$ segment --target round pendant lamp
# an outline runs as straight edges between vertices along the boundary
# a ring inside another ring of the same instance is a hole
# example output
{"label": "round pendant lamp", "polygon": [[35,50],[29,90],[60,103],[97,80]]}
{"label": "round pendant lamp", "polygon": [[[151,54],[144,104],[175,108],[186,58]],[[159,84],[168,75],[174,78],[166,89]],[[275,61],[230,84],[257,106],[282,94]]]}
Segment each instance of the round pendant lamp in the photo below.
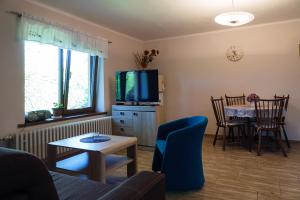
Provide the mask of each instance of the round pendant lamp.
{"label": "round pendant lamp", "polygon": [[221,25],[228,26],[240,26],[248,23],[254,20],[254,15],[248,12],[242,11],[236,11],[235,8],[234,4],[234,0],[232,0],[232,7],[233,11],[222,13],[220,14],[215,17],[215,22]]}

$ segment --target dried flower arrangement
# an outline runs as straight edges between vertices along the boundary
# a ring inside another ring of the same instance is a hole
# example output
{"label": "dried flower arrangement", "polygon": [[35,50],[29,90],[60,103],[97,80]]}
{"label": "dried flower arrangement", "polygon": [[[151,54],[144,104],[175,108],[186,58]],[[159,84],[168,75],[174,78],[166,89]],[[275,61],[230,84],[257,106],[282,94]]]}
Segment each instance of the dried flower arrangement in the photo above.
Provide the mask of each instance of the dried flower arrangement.
{"label": "dried flower arrangement", "polygon": [[151,51],[146,50],[142,53],[137,52],[137,53],[134,54],[135,61],[136,65],[141,67],[143,68],[147,68],[148,64],[153,61],[154,57],[158,55],[159,55],[159,50],[152,49]]}
{"label": "dried flower arrangement", "polygon": [[260,99],[260,98],[257,94],[253,93],[251,93],[251,94],[247,96],[247,101],[250,102],[254,102],[256,100]]}

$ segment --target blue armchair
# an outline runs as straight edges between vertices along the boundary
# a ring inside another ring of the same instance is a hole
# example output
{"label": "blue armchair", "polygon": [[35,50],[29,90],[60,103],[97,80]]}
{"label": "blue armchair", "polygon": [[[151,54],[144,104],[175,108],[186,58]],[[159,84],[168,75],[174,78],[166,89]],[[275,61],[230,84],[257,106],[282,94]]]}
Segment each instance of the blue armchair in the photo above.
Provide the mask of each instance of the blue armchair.
{"label": "blue armchair", "polygon": [[198,189],[202,187],[204,183],[204,177],[202,161],[202,142],[208,120],[206,116],[196,116],[194,117],[184,118],[161,125],[158,129],[158,132],[152,166],[152,171],[160,171],[166,175],[166,186],[168,190],[187,190]]}

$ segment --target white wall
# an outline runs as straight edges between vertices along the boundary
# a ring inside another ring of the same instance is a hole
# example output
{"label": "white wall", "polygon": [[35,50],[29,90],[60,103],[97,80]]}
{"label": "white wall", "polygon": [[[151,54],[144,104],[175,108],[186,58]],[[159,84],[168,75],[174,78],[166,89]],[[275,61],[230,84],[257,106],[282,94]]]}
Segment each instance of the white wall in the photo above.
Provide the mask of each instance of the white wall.
{"label": "white wall", "polygon": [[[219,97],[225,94],[232,95],[248,94],[252,92],[256,93],[262,97],[272,97],[275,93],[280,94],[290,94],[291,96],[288,113],[287,129],[289,137],[292,139],[300,140],[300,94],[299,90],[300,84],[300,58],[299,54],[300,34],[300,20],[296,21],[243,28],[226,31],[214,32],[183,37],[173,38],[146,42],[143,49],[149,49],[154,48],[159,49],[161,53],[156,59],[154,65],[159,66],[160,72],[164,75],[166,83],[165,102],[166,120],[172,120],[181,117],[193,115],[205,115],[209,117],[208,133],[214,134],[215,128],[215,121],[210,100],[210,96]],[[225,57],[226,49],[232,45],[239,45],[244,51],[245,55],[243,59],[235,63],[228,61]]]}
{"label": "white wall", "polygon": [[69,15],[47,7],[42,7],[26,1],[14,0],[1,0],[0,3],[0,61],[0,137],[8,134],[17,131],[17,124],[24,123],[24,55],[23,44],[16,39],[16,16],[6,13],[6,11],[16,11],[25,12],[35,16],[45,17],[50,20],[96,36],[101,36],[106,38],[113,42],[113,43],[109,45],[109,58],[105,62],[104,76],[105,78],[104,84],[105,96],[105,110],[110,111],[112,102],[114,98],[114,91],[113,87],[114,72],[117,70],[123,70],[131,68],[134,64],[132,53],[141,50],[143,46],[143,42],[120,33],[115,32],[91,23],[83,20],[74,16]]}
{"label": "white wall", "polygon": [[[144,49],[158,48],[161,52],[152,65],[158,66],[160,71],[165,77],[166,84],[165,101],[165,112],[167,120],[172,120],[180,117],[194,115],[207,115],[209,119],[208,133],[214,133],[215,127],[215,121],[209,99],[211,95],[217,97],[225,94],[238,95],[244,92],[248,94],[253,91],[263,97],[272,97],[275,93],[280,94],[290,93],[291,97],[287,125],[290,138],[300,140],[300,125],[298,121],[300,114],[300,95],[299,91],[300,63],[299,49],[300,39],[300,21],[294,21],[247,28],[235,29],[231,31],[222,31],[154,41],[144,43],[128,36],[109,30],[73,16],[67,15],[52,9],[38,6],[26,1],[12,0],[0,0],[0,7],[0,103],[0,137],[17,130],[17,124],[24,122],[24,56],[23,45],[16,40],[16,17],[4,12],[9,10],[24,11],[33,15],[45,17],[49,19],[95,35],[99,35],[113,41],[109,48],[109,58],[105,62],[105,70],[104,74],[105,80],[105,109],[109,111],[114,98],[114,89],[113,80],[115,71],[133,68],[134,64],[131,53]],[[242,47],[245,53],[244,59],[236,63],[229,62],[225,57],[225,51],[231,45],[238,45]]]}

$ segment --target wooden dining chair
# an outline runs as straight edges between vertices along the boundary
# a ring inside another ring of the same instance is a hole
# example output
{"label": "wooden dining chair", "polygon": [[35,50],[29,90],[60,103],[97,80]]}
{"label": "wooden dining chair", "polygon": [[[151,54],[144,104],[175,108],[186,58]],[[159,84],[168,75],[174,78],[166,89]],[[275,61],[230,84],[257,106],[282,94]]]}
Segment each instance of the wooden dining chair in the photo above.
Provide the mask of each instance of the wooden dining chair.
{"label": "wooden dining chair", "polygon": [[284,156],[286,157],[287,155],[284,148],[282,144],[280,128],[281,120],[284,104],[284,98],[279,98],[275,99],[259,99],[255,100],[255,107],[256,117],[257,121],[255,126],[256,132],[258,136],[257,155],[259,156],[261,152],[262,134],[264,131],[273,133],[279,146],[281,149]]}
{"label": "wooden dining chair", "polygon": [[246,104],[246,100],[245,102],[246,98],[244,93],[242,96],[227,96],[225,93],[225,97],[227,106],[240,105],[244,105]]}
{"label": "wooden dining chair", "polygon": [[221,96],[219,99],[215,99],[212,97],[211,96],[211,101],[214,113],[216,120],[217,129],[215,135],[213,143],[214,147],[215,146],[218,135],[219,129],[220,127],[223,128],[223,138],[222,136],[223,142],[223,151],[225,150],[226,140],[226,130],[228,129],[229,134],[231,134],[233,135],[234,128],[238,128],[239,134],[242,130],[244,132],[245,130],[244,123],[242,122],[230,120],[226,119],[224,108],[224,100]]}
{"label": "wooden dining chair", "polygon": [[[225,93],[225,97],[227,106],[231,106],[246,105],[246,97],[244,93],[242,94],[244,95],[238,96],[227,96]],[[248,122],[249,121],[245,118],[238,117],[234,116],[235,117],[230,117],[230,120],[234,120],[237,121],[242,122],[246,125]],[[234,134],[233,136],[232,135],[234,141]]]}
{"label": "wooden dining chair", "polygon": [[283,112],[280,124],[283,131],[283,132],[285,139],[286,143],[289,149],[291,147],[289,142],[285,128],[285,116],[287,112],[288,106],[290,95],[284,96],[286,95],[280,96],[279,96],[275,94],[274,97],[276,99],[284,98],[284,112]]}

